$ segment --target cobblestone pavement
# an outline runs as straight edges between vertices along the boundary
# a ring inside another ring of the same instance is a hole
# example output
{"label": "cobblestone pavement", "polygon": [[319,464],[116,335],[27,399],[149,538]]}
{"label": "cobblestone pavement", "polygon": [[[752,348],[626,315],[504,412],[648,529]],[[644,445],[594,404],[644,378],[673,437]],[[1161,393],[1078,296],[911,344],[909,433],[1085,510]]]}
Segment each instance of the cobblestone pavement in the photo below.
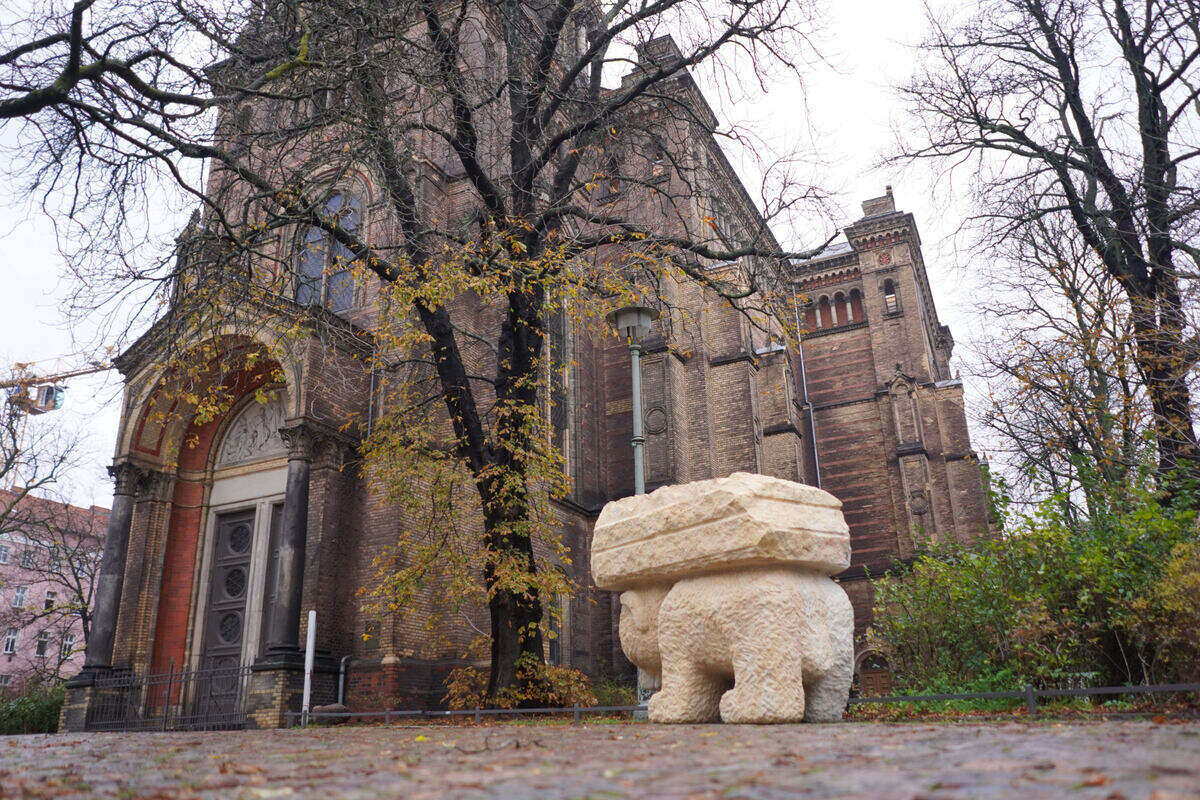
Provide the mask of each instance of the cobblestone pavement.
{"label": "cobblestone pavement", "polygon": [[0,798],[322,798],[688,798],[872,798],[1086,798],[1174,800],[1200,797],[1200,723],[1107,722],[1058,723],[850,724],[777,726],[658,726],[646,724],[613,724],[457,727],[360,727],[256,732],[103,734],[10,737],[0,741]]}

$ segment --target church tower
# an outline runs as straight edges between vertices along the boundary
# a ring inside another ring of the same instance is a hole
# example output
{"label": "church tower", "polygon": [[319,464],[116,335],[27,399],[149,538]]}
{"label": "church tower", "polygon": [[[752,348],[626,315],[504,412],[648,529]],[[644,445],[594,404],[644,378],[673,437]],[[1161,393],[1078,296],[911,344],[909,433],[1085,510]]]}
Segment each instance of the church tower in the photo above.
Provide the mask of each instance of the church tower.
{"label": "church tower", "polygon": [[792,262],[791,278],[803,311],[801,396],[808,398],[815,443],[815,481],[842,500],[852,535],[852,567],[841,579],[853,601],[860,634],[869,623],[872,597],[867,575],[878,577],[933,543],[969,540],[987,530],[986,499],[980,463],[972,451],[966,424],[962,382],[952,376],[948,365],[954,343],[949,328],[938,321],[913,214],[897,210],[890,186],[884,195],[862,203],[863,216],[844,229],[845,240],[814,259]]}

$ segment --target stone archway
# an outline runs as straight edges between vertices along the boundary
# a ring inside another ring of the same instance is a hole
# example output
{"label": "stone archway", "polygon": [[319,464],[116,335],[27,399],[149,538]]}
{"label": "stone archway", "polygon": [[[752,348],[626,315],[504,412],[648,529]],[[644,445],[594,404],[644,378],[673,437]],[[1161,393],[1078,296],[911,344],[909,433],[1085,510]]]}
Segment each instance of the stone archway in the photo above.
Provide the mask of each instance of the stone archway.
{"label": "stone archway", "polygon": [[[139,448],[156,447],[156,455],[168,470],[173,465],[175,478],[166,527],[161,573],[150,653],[149,672],[154,673],[188,665],[196,666],[198,608],[207,583],[199,578],[207,576],[209,548],[209,527],[217,521],[208,514],[219,471],[220,452],[227,439],[245,452],[253,445],[242,422],[240,435],[234,429],[244,412],[262,395],[274,395],[282,410],[286,408],[287,389],[278,382],[282,369],[255,344],[239,342],[226,350],[242,356],[225,362],[242,368],[217,370],[207,379],[227,397],[224,413],[199,416],[193,407],[178,411],[179,401],[172,397],[169,409],[155,417],[146,409],[134,438]],[[286,471],[286,459],[278,465]]]}

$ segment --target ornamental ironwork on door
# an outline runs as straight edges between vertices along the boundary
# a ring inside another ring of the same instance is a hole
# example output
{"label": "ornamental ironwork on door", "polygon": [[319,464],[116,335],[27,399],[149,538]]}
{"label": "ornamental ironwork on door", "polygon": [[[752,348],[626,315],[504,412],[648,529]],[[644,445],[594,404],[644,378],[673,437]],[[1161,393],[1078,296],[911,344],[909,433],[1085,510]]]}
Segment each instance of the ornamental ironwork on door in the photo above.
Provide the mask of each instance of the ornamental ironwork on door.
{"label": "ornamental ironwork on door", "polygon": [[204,685],[197,686],[196,717],[227,717],[241,706],[241,681],[234,678],[241,663],[246,627],[246,610],[255,515],[253,509],[219,516],[217,520],[200,669],[208,671],[211,677]]}

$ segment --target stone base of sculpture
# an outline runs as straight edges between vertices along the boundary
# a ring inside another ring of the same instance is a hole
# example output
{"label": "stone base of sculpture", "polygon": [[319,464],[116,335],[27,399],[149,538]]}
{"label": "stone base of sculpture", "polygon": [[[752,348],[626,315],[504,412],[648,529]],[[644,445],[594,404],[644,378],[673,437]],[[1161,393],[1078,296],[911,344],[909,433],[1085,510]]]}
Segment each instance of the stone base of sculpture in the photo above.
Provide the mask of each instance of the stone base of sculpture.
{"label": "stone base of sculpture", "polygon": [[593,542],[593,573],[598,587],[623,590],[619,633],[626,656],[647,674],[661,677],[661,689],[649,700],[648,717],[654,723],[692,722],[767,723],[839,720],[846,705],[853,667],[853,611],[844,590],[829,577],[849,566],[849,535],[837,499],[818,489],[766,476],[738,473],[727,478],[663,488],[651,494],[609,503],[599,517]]}

